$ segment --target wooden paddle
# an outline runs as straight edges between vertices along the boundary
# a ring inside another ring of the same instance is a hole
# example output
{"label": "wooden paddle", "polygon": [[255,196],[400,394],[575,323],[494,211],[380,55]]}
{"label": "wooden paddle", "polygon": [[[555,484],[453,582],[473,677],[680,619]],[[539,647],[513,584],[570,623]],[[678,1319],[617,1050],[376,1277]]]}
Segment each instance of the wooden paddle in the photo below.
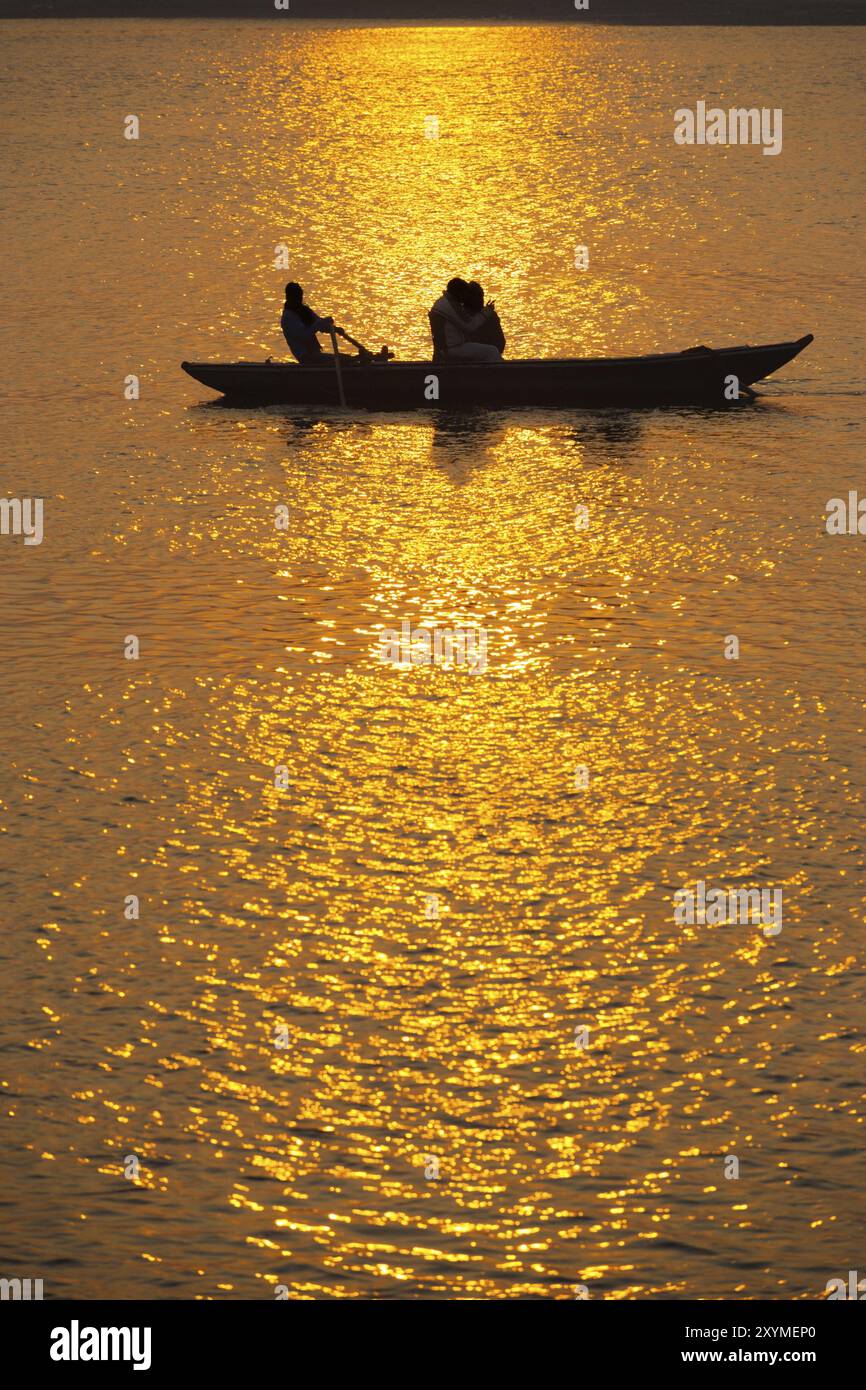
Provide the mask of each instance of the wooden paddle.
{"label": "wooden paddle", "polygon": [[363,345],[342,329],[334,330],[345,340],[357,348],[362,356],[372,356],[372,353]]}
{"label": "wooden paddle", "polygon": [[331,326],[330,333],[336,370],[339,398],[341,407],[346,408],[346,400],[341,367],[340,356],[337,347],[335,327]]}
{"label": "wooden paddle", "polygon": [[376,357],[383,361],[391,360],[394,355],[385,345],[379,354],[374,354],[361,343],[350,335],[344,329],[337,329],[338,334],[352,345],[357,348],[363,361],[370,360]]}

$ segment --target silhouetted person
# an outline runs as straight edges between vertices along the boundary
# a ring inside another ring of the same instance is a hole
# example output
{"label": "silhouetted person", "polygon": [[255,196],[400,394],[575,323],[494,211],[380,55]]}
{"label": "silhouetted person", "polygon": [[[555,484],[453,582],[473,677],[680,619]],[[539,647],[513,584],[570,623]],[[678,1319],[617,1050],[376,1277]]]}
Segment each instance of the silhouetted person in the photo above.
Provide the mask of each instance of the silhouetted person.
{"label": "silhouetted person", "polygon": [[[506,341],[500,319],[492,301],[487,307],[488,318],[474,330],[472,336],[475,342],[486,343],[496,347],[500,353],[504,352]],[[469,282],[463,298],[464,309],[470,317],[478,316],[485,307],[483,290],[479,282]]]}
{"label": "silhouetted person", "polygon": [[464,280],[456,276],[450,280],[443,295],[438,299],[429,312],[430,323],[434,346],[434,360],[476,362],[498,362],[502,360],[500,351],[492,344],[478,341],[475,336],[476,331],[488,322],[492,305],[473,315],[468,314],[463,303],[468,286]]}
{"label": "silhouetted person", "polygon": [[332,317],[319,318],[303,300],[303,290],[299,284],[291,282],[285,286],[285,302],[281,317],[281,327],[290,351],[299,363],[310,365],[324,365],[328,362],[333,362],[333,354],[323,354],[316,335],[321,332],[330,332],[335,326]]}

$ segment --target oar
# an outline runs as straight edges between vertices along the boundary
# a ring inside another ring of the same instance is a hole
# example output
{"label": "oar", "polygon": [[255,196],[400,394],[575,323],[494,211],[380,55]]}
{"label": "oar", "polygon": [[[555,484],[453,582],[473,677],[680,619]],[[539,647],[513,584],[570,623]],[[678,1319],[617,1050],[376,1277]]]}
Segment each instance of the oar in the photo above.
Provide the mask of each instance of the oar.
{"label": "oar", "polygon": [[332,326],[330,330],[330,336],[332,343],[337,379],[339,398],[341,407],[346,408],[346,400],[344,387],[339,353],[337,347],[335,328]]}
{"label": "oar", "polygon": [[341,337],[357,348],[362,355],[372,355],[367,348],[342,329],[336,330]]}
{"label": "oar", "polygon": [[342,329],[336,329],[340,336],[357,348],[363,360],[376,358],[377,360],[386,361],[395,355],[385,346],[379,354],[374,354],[361,343]]}

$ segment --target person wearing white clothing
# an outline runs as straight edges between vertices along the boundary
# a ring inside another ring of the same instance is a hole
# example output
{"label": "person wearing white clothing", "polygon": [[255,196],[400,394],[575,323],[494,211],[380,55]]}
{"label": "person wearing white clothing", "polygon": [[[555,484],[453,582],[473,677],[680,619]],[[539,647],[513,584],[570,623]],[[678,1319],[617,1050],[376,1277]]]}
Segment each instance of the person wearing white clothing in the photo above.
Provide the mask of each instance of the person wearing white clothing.
{"label": "person wearing white clothing", "polygon": [[316,334],[334,331],[342,334],[342,330],[336,326],[332,317],[318,317],[304,301],[302,287],[294,281],[285,286],[285,300],[281,317],[281,329],[291,352],[301,365],[323,365],[333,362],[333,355],[323,353]]}

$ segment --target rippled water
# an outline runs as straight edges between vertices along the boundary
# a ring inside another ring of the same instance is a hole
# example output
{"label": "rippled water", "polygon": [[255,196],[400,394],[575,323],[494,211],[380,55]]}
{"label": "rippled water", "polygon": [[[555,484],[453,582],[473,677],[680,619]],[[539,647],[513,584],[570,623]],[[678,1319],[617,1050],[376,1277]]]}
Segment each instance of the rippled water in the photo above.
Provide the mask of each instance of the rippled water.
{"label": "rippled water", "polygon": [[[825,502],[863,484],[861,32],[551,28],[380,30],[267,23],[5,24],[7,299],[3,317],[7,495],[45,497],[44,544],[0,536],[4,602],[2,685],[3,1273],[44,1277],[46,1297],[309,1297],[571,1297],[581,1281],[594,1297],[813,1297],[864,1259],[864,537],[826,535]],[[514,356],[639,351],[817,335],[814,345],[742,411],[369,416],[213,408],[179,360],[280,354],[281,242],[314,307],[405,358],[426,353],[426,309],[451,273],[476,276],[497,299]],[[675,147],[671,112],[701,99],[784,108],[784,152]],[[377,634],[404,621],[486,629],[487,672],[382,666]],[[785,927],[674,924],[673,892],[696,883],[783,888]],[[122,138],[127,113],[141,117],[140,141]],[[141,376],[141,400],[124,400],[126,374]],[[122,1176],[128,1154],[142,1161],[137,1183]],[[575,269],[575,245],[589,246],[590,270]]]}

